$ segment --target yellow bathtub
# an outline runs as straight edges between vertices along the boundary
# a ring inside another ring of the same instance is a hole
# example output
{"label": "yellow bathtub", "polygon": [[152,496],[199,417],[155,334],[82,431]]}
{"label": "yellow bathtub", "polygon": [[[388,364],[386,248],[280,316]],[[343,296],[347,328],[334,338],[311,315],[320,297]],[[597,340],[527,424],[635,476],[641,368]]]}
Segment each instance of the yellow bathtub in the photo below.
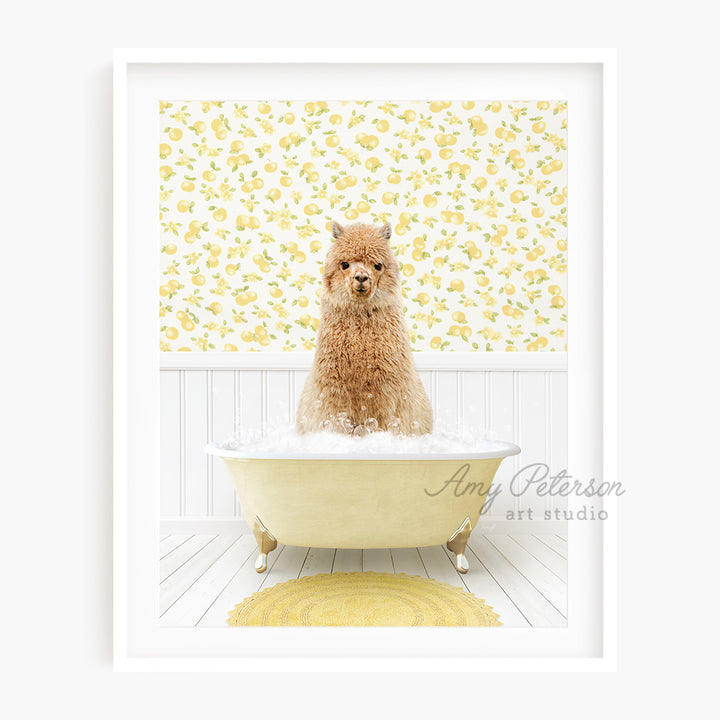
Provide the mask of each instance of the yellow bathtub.
{"label": "yellow bathtub", "polygon": [[458,571],[465,573],[469,567],[464,552],[471,530],[477,523],[493,478],[503,458],[520,453],[520,448],[514,444],[493,442],[487,451],[474,453],[409,455],[391,454],[360,456],[329,454],[261,455],[209,445],[205,451],[222,458],[231,474],[244,517],[254,532],[259,548],[256,570],[263,573],[267,567],[267,556],[279,543],[307,547],[334,548],[391,548],[428,546],[445,543],[456,555]]}

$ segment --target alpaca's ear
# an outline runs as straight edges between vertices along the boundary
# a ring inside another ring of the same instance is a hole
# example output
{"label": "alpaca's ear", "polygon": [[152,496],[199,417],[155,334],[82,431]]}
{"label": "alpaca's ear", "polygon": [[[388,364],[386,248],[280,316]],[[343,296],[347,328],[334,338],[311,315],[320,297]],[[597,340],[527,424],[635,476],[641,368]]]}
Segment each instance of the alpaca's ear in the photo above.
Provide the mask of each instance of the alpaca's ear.
{"label": "alpaca's ear", "polygon": [[380,232],[381,235],[384,239],[389,240],[391,236],[392,230],[391,224],[389,222],[382,226]]}
{"label": "alpaca's ear", "polygon": [[332,235],[334,239],[339,239],[343,235],[344,231],[344,227],[335,221],[333,221],[332,226]]}

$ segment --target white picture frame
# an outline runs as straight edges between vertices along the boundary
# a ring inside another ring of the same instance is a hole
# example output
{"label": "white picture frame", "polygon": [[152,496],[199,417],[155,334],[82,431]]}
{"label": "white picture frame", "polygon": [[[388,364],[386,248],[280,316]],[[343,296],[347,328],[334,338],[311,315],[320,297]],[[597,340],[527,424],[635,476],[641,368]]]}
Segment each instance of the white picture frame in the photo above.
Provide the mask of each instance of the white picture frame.
{"label": "white picture frame", "polygon": [[568,100],[570,122],[568,148],[571,203],[569,233],[586,240],[572,247],[569,276],[569,470],[579,478],[602,473],[605,480],[616,479],[616,346],[615,125],[616,63],[614,50],[458,49],[297,49],[210,50],[117,49],[114,61],[114,667],[121,671],[276,671],[291,670],[346,671],[613,671],[616,663],[616,503],[611,495],[603,500],[609,518],[601,523],[569,522],[569,613],[567,629],[508,629],[484,634],[482,648],[477,645],[477,628],[245,628],[242,636],[222,629],[161,628],[155,623],[156,589],[157,509],[151,488],[158,467],[158,422],[152,407],[158,385],[155,303],[157,257],[148,255],[156,229],[155,177],[156,101],[161,97],[231,97],[241,85],[243,97],[332,96],[340,100],[371,96],[413,100],[436,96],[509,98],[560,97]]}

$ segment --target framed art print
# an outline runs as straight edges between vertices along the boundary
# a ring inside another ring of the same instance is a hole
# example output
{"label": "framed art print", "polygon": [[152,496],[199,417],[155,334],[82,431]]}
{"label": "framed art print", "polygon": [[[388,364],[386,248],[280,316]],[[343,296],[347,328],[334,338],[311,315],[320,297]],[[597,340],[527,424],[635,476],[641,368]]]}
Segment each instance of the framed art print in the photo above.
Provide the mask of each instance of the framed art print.
{"label": "framed art print", "polygon": [[116,50],[115,63],[115,656],[117,669],[259,670],[304,669],[533,670],[605,670],[614,668],[615,512],[621,489],[614,476],[614,57],[611,51],[345,50],[278,50]]}

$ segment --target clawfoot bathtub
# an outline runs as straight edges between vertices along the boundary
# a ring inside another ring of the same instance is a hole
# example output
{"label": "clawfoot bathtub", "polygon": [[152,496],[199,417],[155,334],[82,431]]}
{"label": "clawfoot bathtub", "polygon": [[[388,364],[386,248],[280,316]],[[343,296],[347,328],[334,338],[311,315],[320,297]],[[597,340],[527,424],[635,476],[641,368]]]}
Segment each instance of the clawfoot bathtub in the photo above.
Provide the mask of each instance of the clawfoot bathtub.
{"label": "clawfoot bathtub", "polygon": [[399,548],[445,544],[455,554],[458,572],[465,573],[468,569],[465,548],[471,531],[477,523],[493,478],[503,458],[520,453],[520,448],[513,444],[494,442],[483,452],[456,454],[393,454],[354,456],[331,454],[252,454],[211,445],[206,448],[207,452],[221,457],[230,471],[243,513],[257,540],[259,552],[255,567],[258,572],[266,571],[268,554],[280,543],[305,547],[332,548]]}

